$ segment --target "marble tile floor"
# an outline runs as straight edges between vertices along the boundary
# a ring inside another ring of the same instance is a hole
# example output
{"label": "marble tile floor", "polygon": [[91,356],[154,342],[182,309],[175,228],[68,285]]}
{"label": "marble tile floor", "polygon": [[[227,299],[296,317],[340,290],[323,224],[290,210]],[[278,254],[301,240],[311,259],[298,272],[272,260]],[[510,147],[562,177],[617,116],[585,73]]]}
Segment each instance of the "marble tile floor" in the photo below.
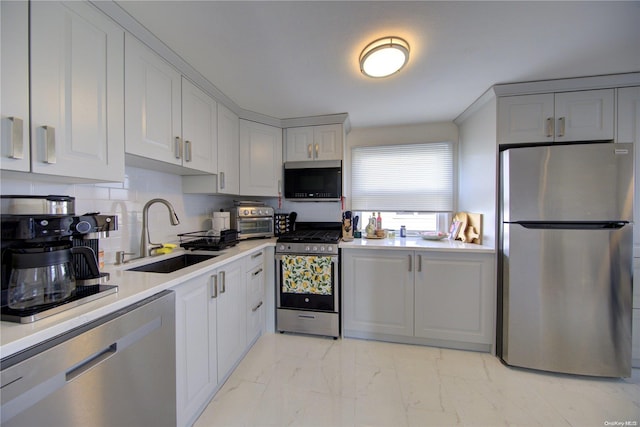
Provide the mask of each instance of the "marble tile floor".
{"label": "marble tile floor", "polygon": [[239,426],[313,426],[317,427],[378,426],[402,427],[407,426],[636,426],[640,425],[640,370],[635,369],[630,379],[602,379],[543,373],[506,367],[491,354],[361,340],[324,338],[287,334],[266,334],[257,342],[220,390],[193,426],[198,427]]}

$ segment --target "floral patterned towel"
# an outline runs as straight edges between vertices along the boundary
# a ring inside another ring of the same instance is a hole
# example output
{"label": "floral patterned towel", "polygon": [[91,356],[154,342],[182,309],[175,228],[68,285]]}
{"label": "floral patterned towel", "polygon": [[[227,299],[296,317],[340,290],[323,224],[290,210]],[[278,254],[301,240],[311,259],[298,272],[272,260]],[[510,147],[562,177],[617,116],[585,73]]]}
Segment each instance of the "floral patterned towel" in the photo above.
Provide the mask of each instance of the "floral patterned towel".
{"label": "floral patterned towel", "polygon": [[331,257],[313,256],[283,255],[283,273],[282,292],[287,293],[307,294],[332,295],[332,282]]}

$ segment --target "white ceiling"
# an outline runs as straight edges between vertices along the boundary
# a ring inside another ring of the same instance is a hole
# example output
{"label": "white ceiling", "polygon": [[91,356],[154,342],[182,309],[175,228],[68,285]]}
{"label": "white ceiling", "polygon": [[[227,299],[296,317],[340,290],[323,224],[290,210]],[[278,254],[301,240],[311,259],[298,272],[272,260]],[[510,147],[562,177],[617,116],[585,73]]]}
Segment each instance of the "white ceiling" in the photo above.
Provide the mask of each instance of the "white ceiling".
{"label": "white ceiling", "polygon": [[[482,2],[440,2],[420,1],[404,2],[334,1],[130,1],[116,2],[125,10],[191,65],[241,108],[281,119],[348,112],[353,127],[358,127],[451,121],[494,84],[640,71],[640,2],[577,2]],[[365,44],[387,34],[405,38],[411,46],[410,62],[400,73],[385,79],[369,79],[359,72],[358,57]]]}

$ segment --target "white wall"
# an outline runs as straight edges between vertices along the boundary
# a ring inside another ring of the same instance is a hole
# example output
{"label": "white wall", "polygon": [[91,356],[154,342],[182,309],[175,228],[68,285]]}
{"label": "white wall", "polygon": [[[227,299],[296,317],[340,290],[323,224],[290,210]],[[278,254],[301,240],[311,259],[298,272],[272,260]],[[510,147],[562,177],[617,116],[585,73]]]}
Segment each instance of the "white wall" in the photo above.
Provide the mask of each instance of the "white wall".
{"label": "white wall", "polygon": [[497,163],[496,98],[493,97],[463,121],[458,123],[460,135],[459,146],[459,182],[458,209],[461,211],[483,213],[483,244],[496,247],[496,223]]}
{"label": "white wall", "polygon": [[168,200],[173,206],[181,223],[177,226],[170,226],[168,211],[163,204],[154,204],[149,211],[150,235],[153,243],[175,243],[180,241],[176,234],[209,229],[208,218],[213,210],[233,206],[233,196],[211,196],[182,194],[181,176],[130,167],[126,167],[124,183],[96,184],[63,184],[47,182],[45,178],[27,174],[9,178],[3,177],[0,192],[4,195],[16,194],[25,195],[46,195],[51,194],[72,196],[76,198],[76,214],[95,212],[118,215],[119,230],[112,233],[108,239],[101,239],[100,246],[105,252],[105,263],[113,263],[115,259],[115,252],[119,250],[138,253],[142,226],[142,210],[145,203],[154,198],[162,198]]}

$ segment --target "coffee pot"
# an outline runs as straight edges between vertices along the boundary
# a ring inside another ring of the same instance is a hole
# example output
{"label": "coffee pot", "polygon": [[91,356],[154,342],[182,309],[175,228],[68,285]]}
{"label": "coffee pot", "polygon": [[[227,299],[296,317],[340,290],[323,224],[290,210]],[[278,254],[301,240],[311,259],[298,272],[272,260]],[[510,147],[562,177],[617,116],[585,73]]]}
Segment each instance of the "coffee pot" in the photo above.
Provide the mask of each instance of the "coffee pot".
{"label": "coffee pot", "polygon": [[60,302],[66,300],[74,294],[76,287],[76,282],[73,265],[73,255],[79,255],[83,257],[92,274],[98,277],[99,271],[95,253],[90,247],[74,247],[43,252],[31,252],[23,253],[15,252],[11,254],[11,273],[9,278],[7,303],[10,308],[22,310]]}

